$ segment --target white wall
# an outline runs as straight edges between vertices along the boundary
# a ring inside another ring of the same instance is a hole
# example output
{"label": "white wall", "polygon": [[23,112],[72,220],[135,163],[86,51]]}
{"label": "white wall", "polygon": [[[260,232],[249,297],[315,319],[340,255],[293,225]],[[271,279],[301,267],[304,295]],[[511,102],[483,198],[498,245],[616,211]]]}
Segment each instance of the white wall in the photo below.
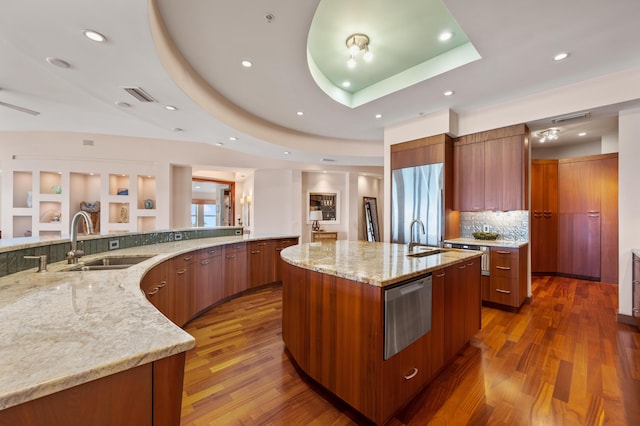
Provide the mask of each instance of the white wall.
{"label": "white wall", "polygon": [[191,214],[192,190],[192,170],[190,166],[176,165],[171,165],[170,192],[172,194],[170,204],[171,207],[170,222],[170,228],[184,228],[191,227]]}
{"label": "white wall", "polygon": [[618,135],[619,155],[619,290],[619,314],[632,315],[632,257],[631,250],[635,248],[640,249],[640,198],[638,188],[640,180],[640,168],[637,163],[640,158],[640,110],[621,111],[619,118],[619,131]]}
{"label": "white wall", "polygon": [[283,170],[258,170],[254,171],[253,206],[254,210],[257,214],[251,227],[255,234],[271,233],[282,234],[300,234],[300,222],[299,218],[301,191],[300,171],[288,169]]}
{"label": "white wall", "polygon": [[594,141],[580,144],[560,146],[558,147],[547,147],[541,148],[537,147],[531,150],[531,159],[562,159],[579,157],[584,156],[602,154],[602,144],[600,140]]}

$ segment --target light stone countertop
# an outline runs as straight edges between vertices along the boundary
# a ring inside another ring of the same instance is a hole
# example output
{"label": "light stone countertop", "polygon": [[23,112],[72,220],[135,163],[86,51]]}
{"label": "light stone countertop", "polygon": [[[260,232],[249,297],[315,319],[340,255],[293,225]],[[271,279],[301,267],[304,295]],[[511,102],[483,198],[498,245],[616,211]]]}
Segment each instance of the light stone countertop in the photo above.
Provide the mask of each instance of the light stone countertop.
{"label": "light stone countertop", "polygon": [[130,248],[92,255],[81,259],[85,261],[106,256],[154,255],[154,257],[123,270],[72,272],[61,271],[70,267],[66,261],[48,265],[48,273],[35,273],[36,268],[0,278],[0,375],[0,410],[144,364],[186,351],[195,345],[194,338],[163,316],[146,298],[140,289],[140,282],[146,271],[157,264],[178,254],[207,247],[245,241],[299,237],[287,235],[245,235],[187,240]]}
{"label": "light stone countertop", "polygon": [[469,259],[481,256],[481,252],[475,251],[452,249],[445,249],[440,253],[419,257],[407,256],[407,245],[379,242],[371,242],[338,240],[334,242],[317,242],[297,245],[283,249],[280,256],[287,262],[295,266],[376,286],[383,287],[425,274],[433,270],[463,262]]}
{"label": "light stone countertop", "polygon": [[499,247],[508,248],[519,248],[524,246],[528,244],[528,241],[499,240],[481,240],[473,238],[457,238],[453,239],[448,239],[444,240],[444,243],[448,243],[463,244],[479,246]]}

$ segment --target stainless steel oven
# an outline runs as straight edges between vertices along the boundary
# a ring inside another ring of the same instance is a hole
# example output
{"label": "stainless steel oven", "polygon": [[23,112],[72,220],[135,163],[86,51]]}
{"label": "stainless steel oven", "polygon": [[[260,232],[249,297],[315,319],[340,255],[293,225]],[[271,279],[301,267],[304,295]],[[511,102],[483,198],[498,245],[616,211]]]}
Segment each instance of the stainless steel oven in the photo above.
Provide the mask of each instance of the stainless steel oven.
{"label": "stainless steel oven", "polygon": [[482,275],[490,276],[490,247],[486,246],[474,245],[467,244],[451,243],[449,247],[453,248],[482,251],[481,265],[481,269]]}
{"label": "stainless steel oven", "polygon": [[385,332],[384,337],[384,356],[385,360],[402,350],[431,330],[432,312],[432,278],[429,274],[385,290],[384,295],[385,300],[384,305]]}

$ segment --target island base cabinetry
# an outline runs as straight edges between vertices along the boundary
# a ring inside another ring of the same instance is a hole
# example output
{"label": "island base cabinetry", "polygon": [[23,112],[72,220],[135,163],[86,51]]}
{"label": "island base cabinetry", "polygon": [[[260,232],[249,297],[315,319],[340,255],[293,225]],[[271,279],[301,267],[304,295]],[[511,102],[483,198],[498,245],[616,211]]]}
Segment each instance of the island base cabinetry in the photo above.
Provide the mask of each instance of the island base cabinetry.
{"label": "island base cabinetry", "polygon": [[[377,424],[383,424],[408,403],[443,367],[449,356],[444,347],[446,333],[456,333],[461,339],[449,345],[450,351],[459,351],[469,340],[468,333],[476,333],[480,326],[480,278],[479,259],[472,259],[478,266],[467,269],[466,263],[432,271],[432,326],[430,331],[393,356],[384,361],[384,296],[385,288],[354,281],[305,269],[283,262],[283,340],[293,361],[311,378]],[[445,312],[448,306],[456,306],[462,316],[462,321],[453,325],[447,325]],[[450,300],[446,301],[445,286],[459,279],[460,292],[447,294]],[[466,268],[460,273],[455,273],[462,264]]]}
{"label": "island base cabinetry", "polygon": [[0,426],[84,426],[88,425],[97,426],[127,425],[146,426],[176,426],[180,424],[181,398],[184,371],[185,353],[176,355],[95,380],[0,411]]}

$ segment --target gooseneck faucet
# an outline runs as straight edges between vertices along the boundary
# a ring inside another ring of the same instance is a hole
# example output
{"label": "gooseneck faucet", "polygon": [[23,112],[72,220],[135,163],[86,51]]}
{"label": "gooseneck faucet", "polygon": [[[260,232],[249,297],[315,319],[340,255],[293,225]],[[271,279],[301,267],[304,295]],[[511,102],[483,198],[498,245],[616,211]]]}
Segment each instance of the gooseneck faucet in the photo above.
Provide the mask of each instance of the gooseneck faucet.
{"label": "gooseneck faucet", "polygon": [[408,244],[408,252],[412,252],[414,247],[420,243],[417,241],[414,242],[413,239],[414,232],[413,231],[413,227],[416,223],[420,224],[422,230],[422,234],[426,234],[424,223],[420,220],[419,219],[415,219],[411,222],[410,227],[410,241]]}
{"label": "gooseneck faucet", "polygon": [[71,243],[71,250],[67,254],[67,258],[68,264],[73,264],[78,263],[78,259],[84,255],[84,251],[80,249],[77,249],[77,245],[78,223],[82,217],[86,223],[87,231],[88,235],[93,233],[93,228],[91,219],[88,213],[84,211],[78,211],[73,217],[71,223],[70,229]]}

